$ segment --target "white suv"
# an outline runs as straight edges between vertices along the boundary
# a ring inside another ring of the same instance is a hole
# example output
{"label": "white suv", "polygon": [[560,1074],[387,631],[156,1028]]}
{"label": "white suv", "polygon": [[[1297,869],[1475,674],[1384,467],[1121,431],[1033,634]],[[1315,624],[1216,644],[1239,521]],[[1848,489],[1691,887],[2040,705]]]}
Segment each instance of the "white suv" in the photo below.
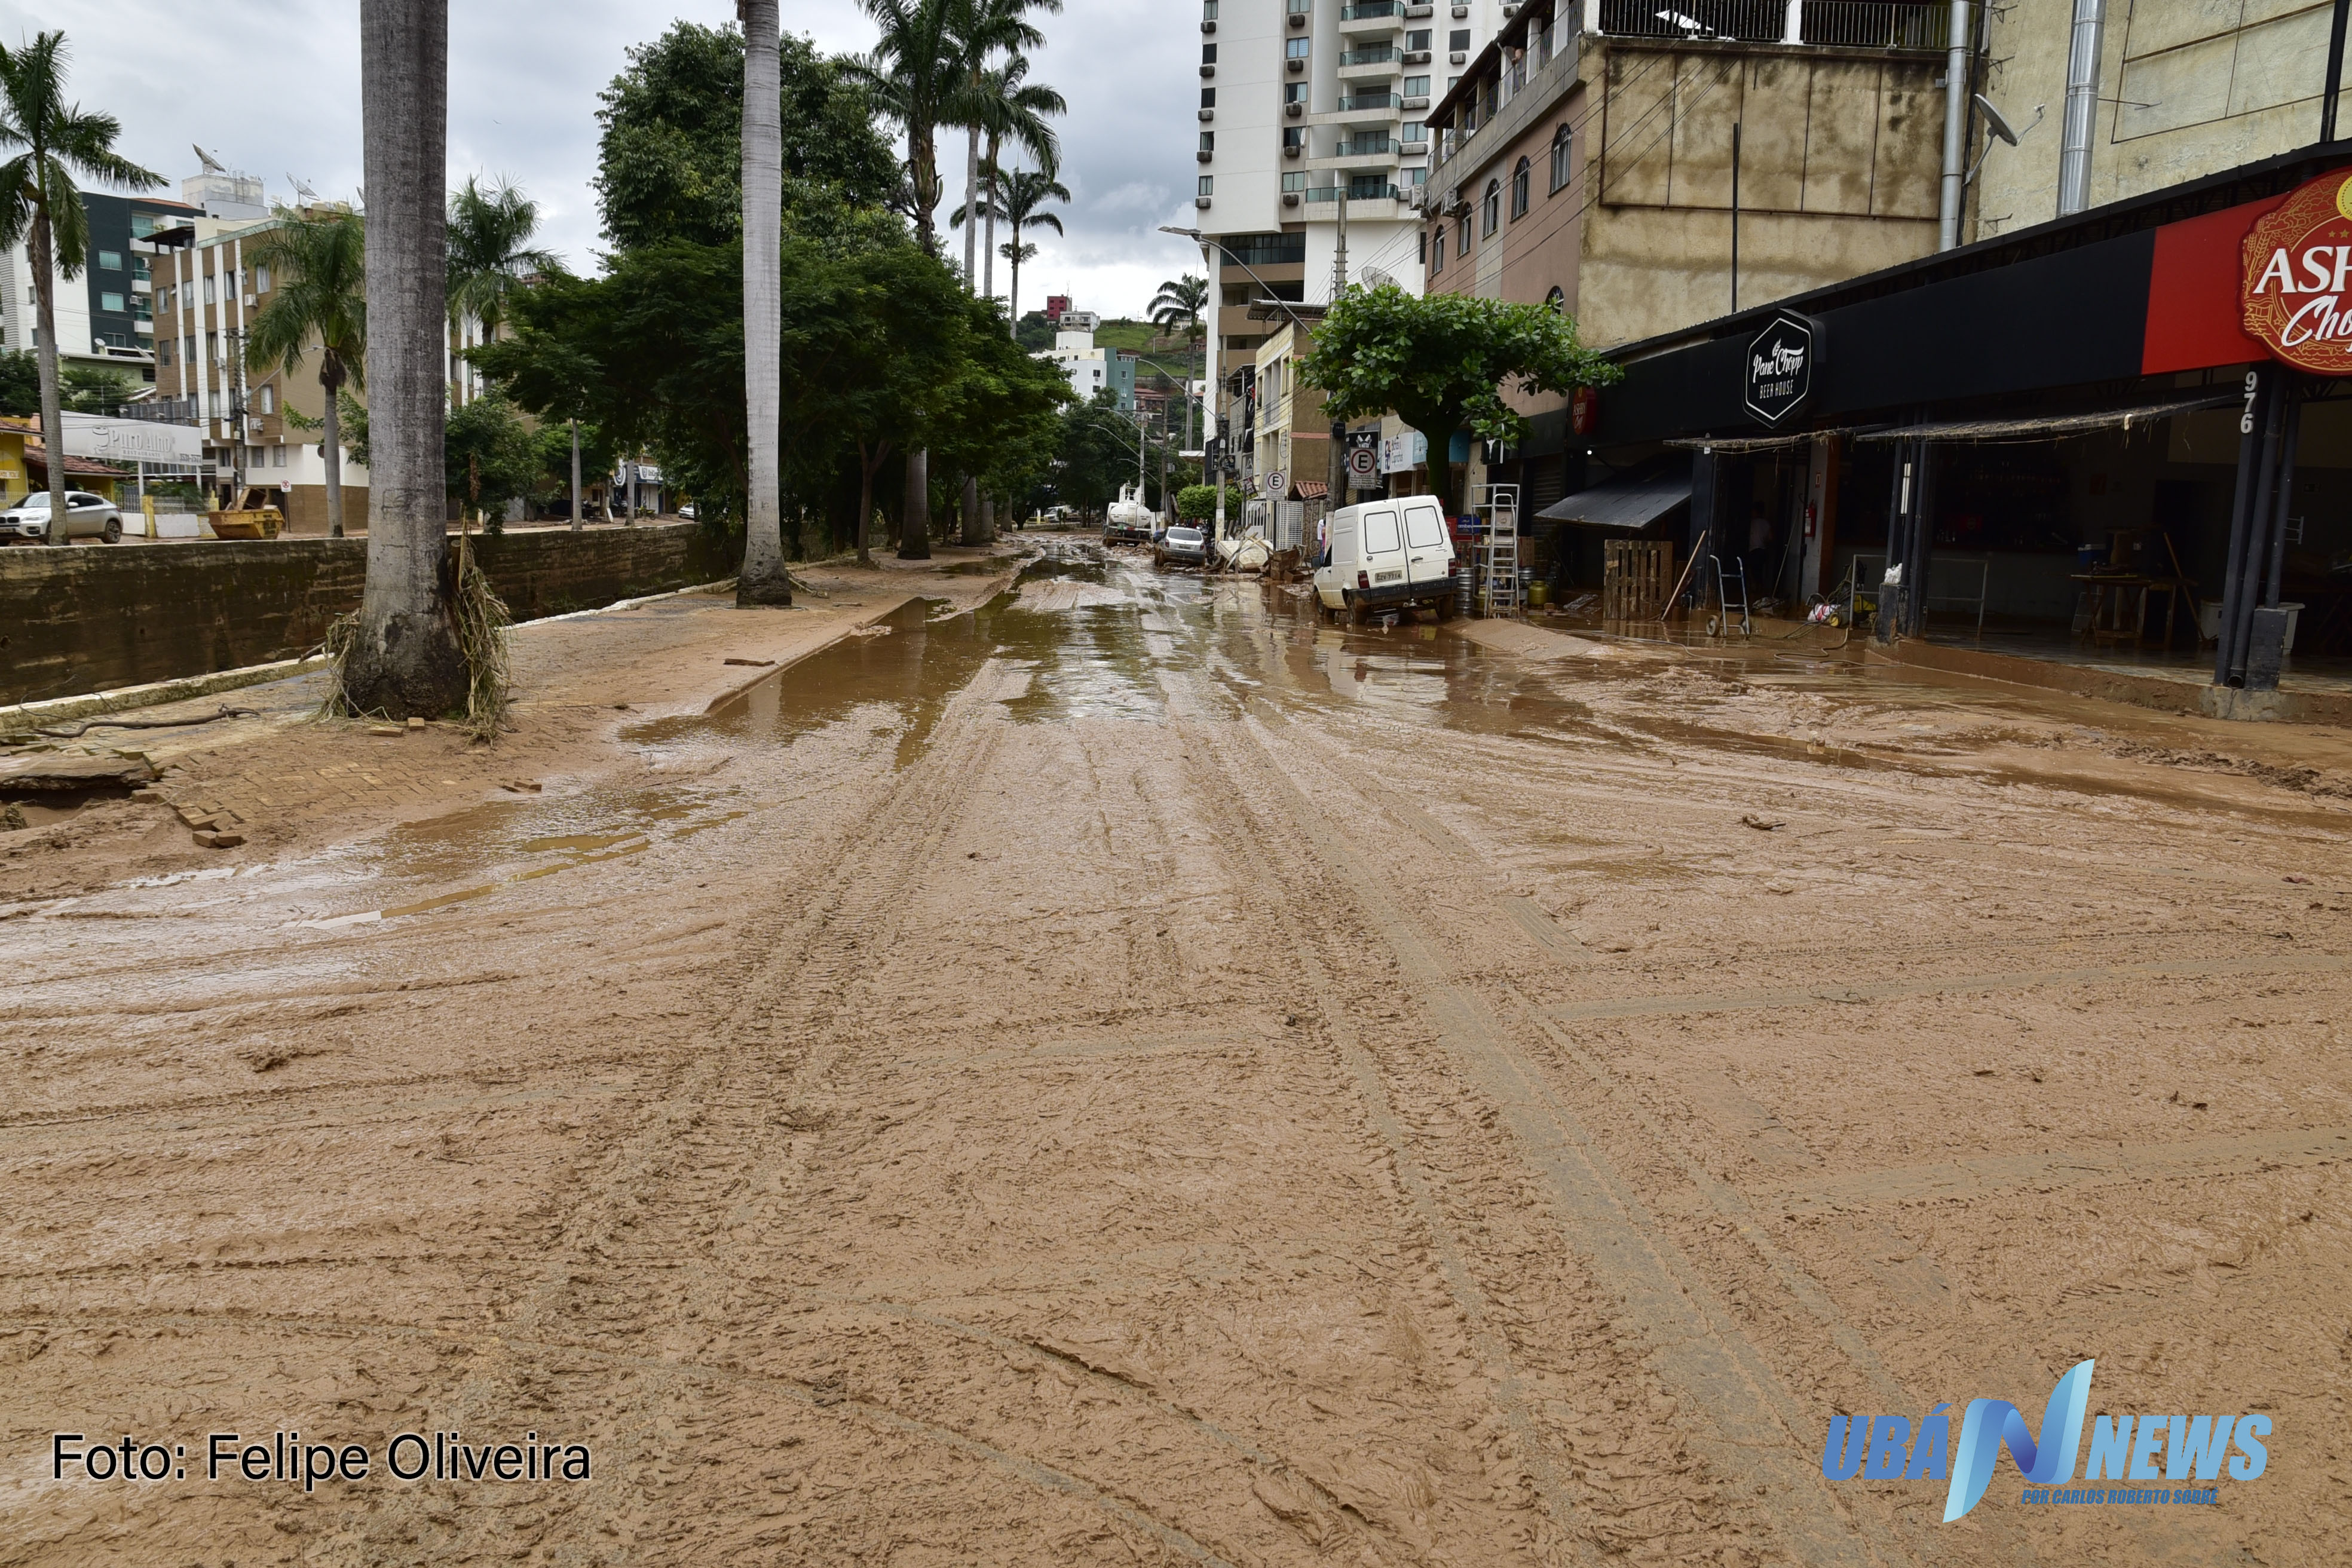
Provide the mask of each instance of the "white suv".
{"label": "white suv", "polygon": [[[68,505],[67,539],[97,537],[110,544],[119,542],[123,532],[120,509],[112,502],[93,493],[68,490],[65,493]],[[30,494],[0,513],[0,542],[45,542],[49,535],[50,493],[43,489]]]}

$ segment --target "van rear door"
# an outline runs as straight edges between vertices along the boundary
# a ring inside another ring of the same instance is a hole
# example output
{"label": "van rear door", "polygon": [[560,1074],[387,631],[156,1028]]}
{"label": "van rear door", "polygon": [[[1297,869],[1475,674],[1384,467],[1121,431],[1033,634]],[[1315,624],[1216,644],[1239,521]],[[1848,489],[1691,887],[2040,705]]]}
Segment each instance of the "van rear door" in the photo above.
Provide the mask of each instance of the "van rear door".
{"label": "van rear door", "polygon": [[1445,581],[1451,574],[1454,556],[1441,508],[1434,499],[1412,499],[1403,502],[1403,522],[1409,563],[1409,580],[1415,584]]}
{"label": "van rear door", "polygon": [[1372,593],[1401,591],[1407,586],[1409,564],[1397,507],[1393,504],[1381,505],[1366,504],[1361,510],[1362,571],[1367,574]]}

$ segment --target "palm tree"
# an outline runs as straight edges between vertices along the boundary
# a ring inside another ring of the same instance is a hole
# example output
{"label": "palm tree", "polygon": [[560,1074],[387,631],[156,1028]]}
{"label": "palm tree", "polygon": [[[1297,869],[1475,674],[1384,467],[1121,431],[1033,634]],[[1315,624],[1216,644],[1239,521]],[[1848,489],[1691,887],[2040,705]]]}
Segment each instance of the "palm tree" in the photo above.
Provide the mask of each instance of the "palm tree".
{"label": "palm tree", "polygon": [[[1031,8],[1060,13],[1063,0],[960,0],[956,32],[965,73],[955,116],[967,131],[966,206],[971,206],[982,182],[982,139],[987,132],[992,165],[1007,131],[1017,135],[1046,168],[1055,167],[1059,151],[1041,115],[1064,112],[1067,105],[1050,89],[1023,83],[1028,63],[1019,51],[1042,45],[1044,37],[1024,16]],[[968,292],[977,286],[974,230],[966,226],[964,268]],[[1003,65],[992,69],[991,58],[1002,49],[1007,57]]]}
{"label": "palm tree", "polygon": [[748,446],[745,551],[738,585],[738,606],[792,604],[790,574],[784,563],[781,533],[782,317],[782,135],[780,100],[780,19],[778,0],[746,0],[741,12],[746,42],[741,136],[743,239],[744,362]]}
{"label": "palm tree", "polygon": [[0,247],[26,240],[37,308],[37,357],[40,413],[49,488],[49,543],[66,543],[65,458],[54,308],[54,280],[77,277],[85,260],[89,227],[75,175],[141,190],[160,186],[164,179],[112,151],[121,124],[112,115],[87,111],[63,101],[67,47],[63,32],[46,32],[13,51],[0,45],[0,146],[22,149],[0,168]]}
{"label": "palm tree", "polygon": [[933,215],[943,195],[933,139],[939,125],[953,122],[964,82],[963,55],[958,38],[959,12],[971,0],[859,0],[881,31],[871,56],[848,62],[845,75],[866,89],[877,111],[900,124],[906,135],[907,202],[925,253],[939,255]]}
{"label": "palm tree", "polygon": [[366,234],[370,293],[365,377],[370,388],[370,526],[365,587],[340,673],[345,701],[357,711],[433,718],[464,709],[471,683],[467,660],[456,635],[447,583],[444,435],[446,414],[446,245],[447,0],[361,0],[363,168],[370,205]]}
{"label": "palm tree", "polygon": [[1035,254],[1035,247],[1023,244],[1023,234],[1030,228],[1050,227],[1059,236],[1066,232],[1057,216],[1043,209],[1048,200],[1069,202],[1071,194],[1049,171],[1015,169],[1006,179],[1002,193],[1002,213],[1011,237],[1003,251],[1012,265],[1009,310],[1016,332],[1018,329],[1018,277],[1021,262]]}
{"label": "palm tree", "polygon": [[246,350],[247,367],[259,372],[276,366],[290,376],[298,372],[314,347],[320,354],[318,379],[324,399],[322,451],[330,536],[344,536],[339,395],[347,381],[363,386],[366,331],[364,220],[351,212],[299,213],[280,208],[275,225],[243,243],[247,266],[270,268],[278,284],[249,326]]}
{"label": "palm tree", "polygon": [[[1166,334],[1181,326],[1189,343],[1198,346],[1202,335],[1202,320],[1211,296],[1207,279],[1188,273],[1174,280],[1164,281],[1150,306],[1150,318]],[[1188,380],[1185,399],[1185,448],[1192,447],[1193,416],[1192,381],[1198,379],[1197,375]]]}
{"label": "palm tree", "polygon": [[986,122],[987,144],[983,173],[986,184],[982,206],[984,216],[982,297],[993,298],[992,279],[996,224],[1000,216],[1001,152],[1007,138],[1016,142],[1035,157],[1045,173],[1053,173],[1058,166],[1059,143],[1042,117],[1066,112],[1066,103],[1058,93],[1045,86],[1024,82],[1030,62],[1015,52],[989,76],[982,98],[990,109]]}
{"label": "palm tree", "polygon": [[559,271],[562,263],[552,252],[529,246],[538,224],[539,206],[504,180],[486,189],[471,175],[450,197],[447,219],[446,308],[450,321],[456,325],[470,315],[478,325],[483,342],[495,342],[513,292],[533,277]]}

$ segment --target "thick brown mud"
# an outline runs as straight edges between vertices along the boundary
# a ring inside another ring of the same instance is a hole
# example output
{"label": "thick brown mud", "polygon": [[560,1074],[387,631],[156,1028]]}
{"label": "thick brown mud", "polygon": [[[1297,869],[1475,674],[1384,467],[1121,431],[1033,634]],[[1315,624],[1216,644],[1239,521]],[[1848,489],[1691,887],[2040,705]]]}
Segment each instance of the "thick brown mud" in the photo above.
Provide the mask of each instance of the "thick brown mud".
{"label": "thick brown mud", "polygon": [[[1001,594],[939,588],[715,704],[619,696],[450,809],[331,821],[208,865],[162,858],[118,804],[84,812],[75,875],[0,859],[0,1563],[2330,1563],[2346,1496],[2344,1299],[2352,1283],[2352,859],[2341,741],[1921,680],[1822,656],[1570,643],[1505,654],[1432,625],[1358,631],[1324,624],[1305,595],[1049,541]],[[2093,1414],[2268,1414],[2268,1468],[2198,1505],[2030,1505],[2009,1458],[1977,1509],[1947,1526],[1942,1481],[1823,1478],[1829,1420],[2006,1398],[2037,1428],[2054,1380],[2094,1358]],[[586,1479],[393,1478],[387,1444],[456,1430],[465,1442],[583,1446]],[[373,1473],[315,1486],[203,1473],[209,1434],[295,1432],[372,1451]],[[184,1479],[52,1479],[56,1433],[186,1447]],[[606,656],[578,632],[570,700]]]}

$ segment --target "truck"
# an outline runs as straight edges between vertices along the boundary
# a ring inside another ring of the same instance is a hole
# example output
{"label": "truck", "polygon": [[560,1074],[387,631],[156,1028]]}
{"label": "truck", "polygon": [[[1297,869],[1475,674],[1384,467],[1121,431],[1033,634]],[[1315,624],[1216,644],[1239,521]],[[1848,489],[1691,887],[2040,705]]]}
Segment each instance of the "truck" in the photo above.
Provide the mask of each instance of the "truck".
{"label": "truck", "polygon": [[1358,626],[1381,611],[1429,607],[1444,619],[1455,610],[1454,550],[1441,505],[1434,497],[1418,496],[1373,500],[1341,508],[1330,514],[1313,580],[1320,605]]}

